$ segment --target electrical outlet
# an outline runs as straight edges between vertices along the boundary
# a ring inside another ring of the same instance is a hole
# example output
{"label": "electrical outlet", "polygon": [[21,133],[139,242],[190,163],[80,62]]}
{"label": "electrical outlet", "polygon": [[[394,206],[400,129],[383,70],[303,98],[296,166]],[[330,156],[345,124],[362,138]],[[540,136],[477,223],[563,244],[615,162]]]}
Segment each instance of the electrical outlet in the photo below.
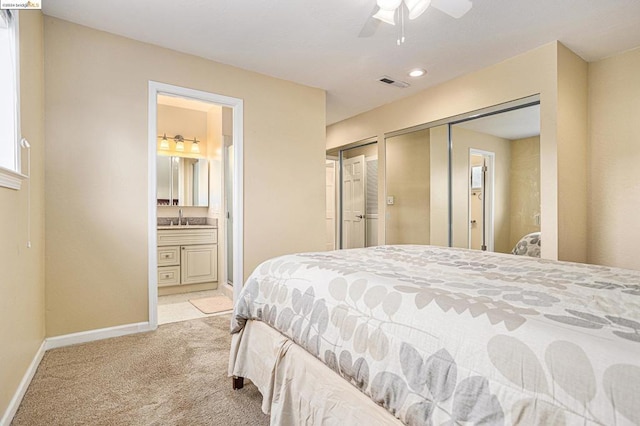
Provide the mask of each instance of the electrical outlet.
{"label": "electrical outlet", "polygon": [[387,196],[387,205],[394,205],[395,199],[394,201],[394,196]]}

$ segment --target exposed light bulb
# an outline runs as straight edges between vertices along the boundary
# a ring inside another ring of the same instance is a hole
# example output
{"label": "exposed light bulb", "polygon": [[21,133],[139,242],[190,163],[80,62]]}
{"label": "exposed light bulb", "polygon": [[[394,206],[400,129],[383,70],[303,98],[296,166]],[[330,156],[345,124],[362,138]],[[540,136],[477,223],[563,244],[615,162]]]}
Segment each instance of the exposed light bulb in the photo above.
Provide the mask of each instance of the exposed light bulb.
{"label": "exposed light bulb", "polygon": [[169,142],[166,136],[166,134],[164,134],[162,139],[160,143],[160,149],[163,150],[169,150],[170,148]]}

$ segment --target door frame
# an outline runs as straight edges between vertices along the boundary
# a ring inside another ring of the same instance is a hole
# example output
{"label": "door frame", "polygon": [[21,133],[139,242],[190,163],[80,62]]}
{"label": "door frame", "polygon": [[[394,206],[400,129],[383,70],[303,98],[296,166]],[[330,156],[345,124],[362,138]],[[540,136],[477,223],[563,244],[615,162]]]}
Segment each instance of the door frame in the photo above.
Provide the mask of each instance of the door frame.
{"label": "door frame", "polygon": [[[241,99],[149,80],[148,85],[148,230],[148,309],[149,325],[152,330],[156,329],[158,325],[157,311],[158,299],[157,274],[157,214],[156,185],[157,123],[157,95],[162,94],[185,98],[189,98],[211,103],[232,109],[233,121],[234,168],[233,179],[233,209],[234,213],[233,232],[233,273],[234,277],[233,294],[235,300],[239,296],[244,281],[243,272],[243,166],[243,100]],[[223,278],[226,282],[226,266]]]}
{"label": "door frame", "polygon": [[[495,188],[495,153],[493,152],[474,148],[470,148],[468,155],[468,183],[471,179],[471,165],[470,160],[472,155],[482,156],[486,160],[487,171],[485,175],[484,187],[485,207],[486,209],[483,218],[486,228],[486,239],[485,243],[487,248],[486,251],[494,252],[494,234]],[[471,217],[471,211],[470,194],[467,195],[468,211],[468,247],[471,248],[471,229],[469,225]]]}

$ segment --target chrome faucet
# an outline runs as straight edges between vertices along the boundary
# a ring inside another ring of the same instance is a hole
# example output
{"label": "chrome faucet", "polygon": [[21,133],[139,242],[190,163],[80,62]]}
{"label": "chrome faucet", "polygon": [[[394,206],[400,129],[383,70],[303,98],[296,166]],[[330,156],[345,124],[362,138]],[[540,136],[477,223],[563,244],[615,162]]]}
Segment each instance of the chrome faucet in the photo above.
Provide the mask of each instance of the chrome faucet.
{"label": "chrome faucet", "polygon": [[178,226],[182,225],[183,214],[183,210],[181,209],[179,209]]}

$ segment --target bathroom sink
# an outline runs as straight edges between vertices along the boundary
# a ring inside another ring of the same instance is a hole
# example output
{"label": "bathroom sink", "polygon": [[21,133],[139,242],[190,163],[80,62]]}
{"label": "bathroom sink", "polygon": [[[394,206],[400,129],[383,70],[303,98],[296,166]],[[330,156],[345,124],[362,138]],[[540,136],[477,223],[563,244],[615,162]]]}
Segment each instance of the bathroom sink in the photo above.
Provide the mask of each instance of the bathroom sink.
{"label": "bathroom sink", "polygon": [[166,225],[162,226],[157,226],[157,229],[161,230],[182,229],[214,229],[217,227],[214,225]]}

